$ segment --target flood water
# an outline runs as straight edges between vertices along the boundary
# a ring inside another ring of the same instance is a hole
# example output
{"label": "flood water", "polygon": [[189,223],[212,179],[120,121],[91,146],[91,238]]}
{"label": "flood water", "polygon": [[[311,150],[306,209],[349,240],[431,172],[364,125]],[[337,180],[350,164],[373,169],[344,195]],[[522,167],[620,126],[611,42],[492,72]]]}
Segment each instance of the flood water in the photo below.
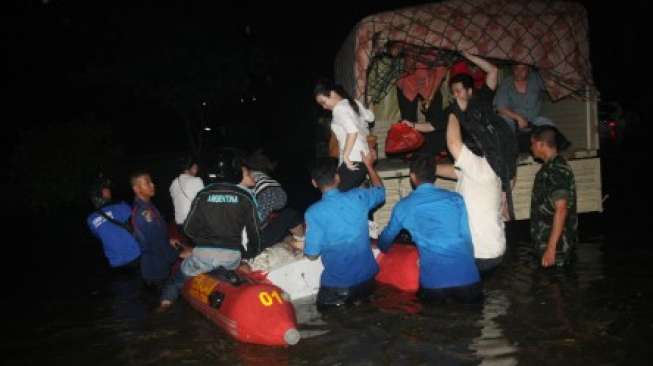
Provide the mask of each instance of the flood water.
{"label": "flood water", "polygon": [[[2,360],[4,365],[365,365],[615,365],[649,364],[652,355],[650,336],[653,327],[652,250],[643,239],[637,244],[633,235],[620,235],[628,230],[627,219],[616,220],[627,211],[627,206],[612,205],[612,213],[580,215],[581,241],[577,248],[576,261],[567,268],[544,270],[538,267],[527,239],[527,221],[509,225],[509,245],[505,260],[498,271],[485,282],[485,302],[477,306],[447,305],[423,306],[411,296],[379,287],[369,302],[324,314],[318,312],[310,301],[295,305],[302,339],[296,346],[281,348],[240,344],[181,300],[168,313],[158,314],[153,311],[158,301],[158,294],[143,287],[137,275],[110,272],[101,262],[82,258],[101,258],[99,244],[87,235],[82,224],[70,228],[65,240],[39,236],[30,250],[33,259],[17,265],[5,279],[7,283],[15,282],[3,304]],[[21,248],[10,251],[11,258],[20,258]]]}
{"label": "flood water", "polygon": [[506,260],[498,271],[485,282],[485,302],[478,306],[445,305],[423,306],[411,296],[380,287],[369,302],[321,315],[309,301],[295,305],[303,339],[295,347],[281,348],[239,344],[181,300],[169,313],[158,314],[153,311],[157,304],[157,294],[143,287],[137,275],[112,273],[98,269],[90,275],[70,276],[70,271],[64,270],[36,282],[27,282],[28,296],[13,298],[14,311],[4,312],[3,357],[5,365],[55,364],[60,365],[204,365],[227,364],[258,365],[375,365],[379,364],[504,365],[560,364],[565,365],[610,364],[645,364],[651,353],[649,336],[652,329],[651,251],[646,249],[622,250],[605,245],[601,235],[578,244],[576,263],[562,270],[542,270],[537,267],[527,242],[516,240],[511,243]]}

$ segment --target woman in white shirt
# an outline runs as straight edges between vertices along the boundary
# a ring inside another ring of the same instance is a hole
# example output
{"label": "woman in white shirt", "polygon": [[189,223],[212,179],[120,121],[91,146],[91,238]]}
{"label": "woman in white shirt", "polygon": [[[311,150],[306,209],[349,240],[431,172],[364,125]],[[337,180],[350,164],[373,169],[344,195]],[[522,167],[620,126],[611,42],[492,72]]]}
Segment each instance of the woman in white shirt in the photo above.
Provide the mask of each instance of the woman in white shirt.
{"label": "woman in white shirt", "polygon": [[189,212],[193,200],[198,192],[205,187],[201,178],[196,176],[198,172],[198,163],[192,158],[186,158],[182,164],[181,169],[182,170],[181,174],[172,181],[169,189],[174,208],[175,221],[180,231]]}
{"label": "woman in white shirt", "polygon": [[367,138],[369,134],[369,127],[368,123],[374,121],[374,114],[359,102],[350,97],[342,87],[328,82],[320,82],[315,86],[314,95],[316,102],[326,110],[332,111],[332,119],[331,128],[338,142],[339,148],[339,164],[338,173],[340,177],[340,183],[338,187],[341,191],[346,191],[359,186],[365,178],[367,171],[362,161],[362,153],[369,153]]}

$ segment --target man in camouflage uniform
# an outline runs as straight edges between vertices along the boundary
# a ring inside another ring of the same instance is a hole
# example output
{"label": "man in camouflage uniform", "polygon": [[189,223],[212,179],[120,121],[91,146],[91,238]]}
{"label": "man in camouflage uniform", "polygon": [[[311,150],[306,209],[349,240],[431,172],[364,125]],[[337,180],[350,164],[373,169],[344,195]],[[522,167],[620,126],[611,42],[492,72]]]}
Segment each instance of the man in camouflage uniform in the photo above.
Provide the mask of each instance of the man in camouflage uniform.
{"label": "man in camouflage uniform", "polygon": [[532,240],[541,257],[541,263],[542,267],[557,266],[562,266],[569,260],[570,254],[577,241],[577,228],[578,224],[575,181],[573,172],[564,158],[558,155],[558,144],[559,134],[556,128],[551,126],[540,126],[534,130],[531,139],[531,150],[534,156],[544,162],[535,179],[532,194],[530,216],[530,230]]}

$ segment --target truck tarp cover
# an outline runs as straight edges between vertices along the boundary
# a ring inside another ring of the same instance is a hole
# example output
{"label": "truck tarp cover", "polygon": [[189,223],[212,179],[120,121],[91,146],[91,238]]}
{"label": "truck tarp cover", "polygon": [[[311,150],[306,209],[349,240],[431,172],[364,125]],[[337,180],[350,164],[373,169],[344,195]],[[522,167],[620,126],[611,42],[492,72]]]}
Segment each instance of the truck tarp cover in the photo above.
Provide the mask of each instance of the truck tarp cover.
{"label": "truck tarp cover", "polygon": [[[397,42],[420,50],[459,51],[464,50],[477,55],[493,59],[532,65],[538,68],[550,96],[554,101],[593,85],[589,60],[588,27],[585,8],[576,3],[557,1],[473,0],[451,0],[432,4],[410,7],[368,16],[358,23],[343,45],[336,58],[336,79],[359,99],[366,95],[367,73],[371,63],[378,55],[387,54],[387,45]],[[401,75],[394,72],[394,80]]]}

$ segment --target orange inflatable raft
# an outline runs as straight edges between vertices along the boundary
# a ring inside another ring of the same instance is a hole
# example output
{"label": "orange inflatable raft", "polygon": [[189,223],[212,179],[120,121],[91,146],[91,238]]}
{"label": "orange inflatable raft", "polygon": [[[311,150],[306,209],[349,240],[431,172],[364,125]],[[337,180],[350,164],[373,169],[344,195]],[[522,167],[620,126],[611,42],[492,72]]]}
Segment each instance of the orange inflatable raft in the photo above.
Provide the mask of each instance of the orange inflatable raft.
{"label": "orange inflatable raft", "polygon": [[295,345],[300,339],[300,335],[297,329],[295,311],[287,296],[281,289],[274,285],[254,282],[244,276],[231,271],[218,270],[210,273],[197,276],[186,282],[183,292],[183,296],[192,306],[236,339],[242,342],[266,345],[278,346]]}
{"label": "orange inflatable raft", "polygon": [[[270,273],[261,273],[257,272],[245,273],[221,270],[197,276],[187,281],[183,290],[183,295],[190,305],[228,333],[238,341],[248,343],[277,346],[295,345],[301,338],[298,330],[294,307],[290,300],[316,294],[319,288],[319,279],[323,268],[320,261],[312,261],[302,259]],[[396,244],[386,253],[380,253],[377,248],[373,250],[379,264],[380,270],[376,277],[377,282],[394,287],[404,292],[416,292],[419,286],[418,252],[415,246]],[[171,224],[170,233],[174,237],[180,238],[175,226]]]}

